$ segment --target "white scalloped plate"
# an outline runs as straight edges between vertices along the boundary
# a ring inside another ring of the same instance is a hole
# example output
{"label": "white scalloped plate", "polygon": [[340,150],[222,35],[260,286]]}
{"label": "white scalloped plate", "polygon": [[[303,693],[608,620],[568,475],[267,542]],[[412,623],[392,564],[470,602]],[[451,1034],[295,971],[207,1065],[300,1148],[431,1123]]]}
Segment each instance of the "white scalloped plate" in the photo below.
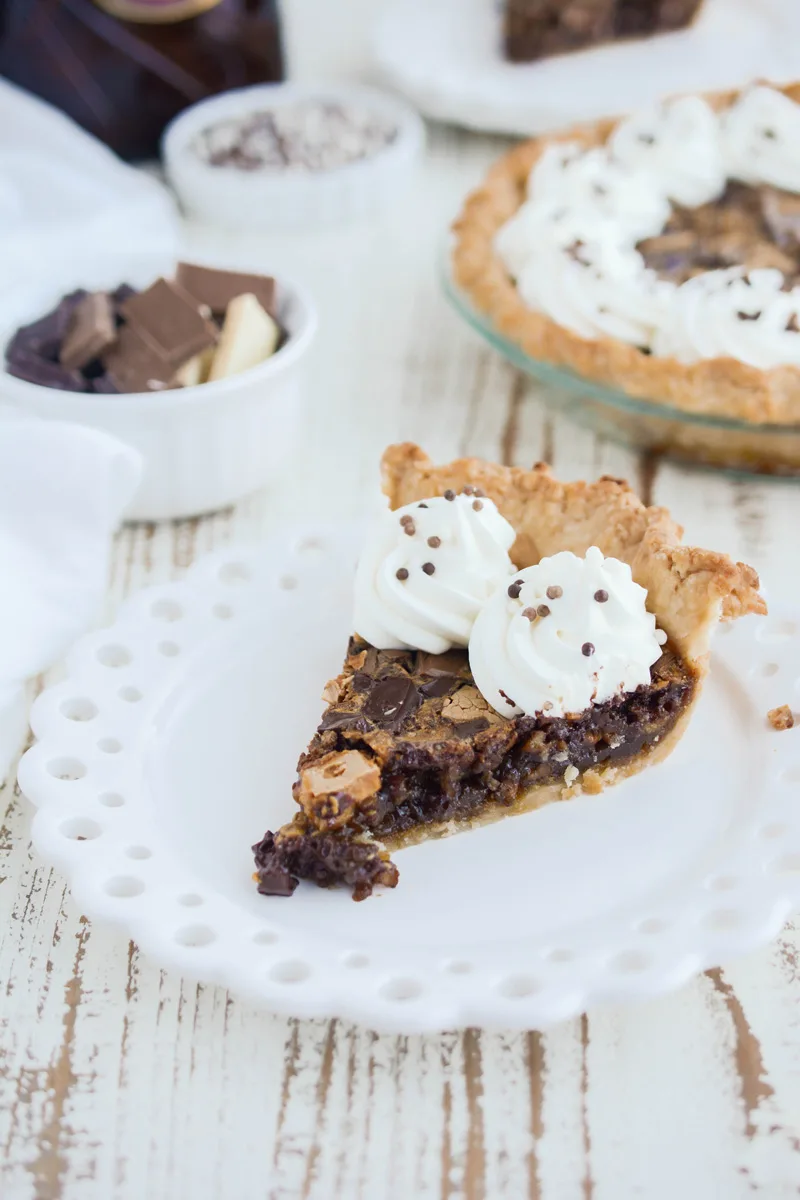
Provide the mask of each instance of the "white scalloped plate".
{"label": "white scalloped plate", "polygon": [[428,116],[482,130],[527,136],[646,107],[671,94],[742,87],[755,78],[789,82],[800,74],[798,0],[706,0],[691,28],[641,41],[628,41],[546,59],[532,64],[510,64],[500,55],[501,0],[390,0],[375,26],[374,46],[379,65],[391,83],[410,98]]}
{"label": "white scalloped plate", "polygon": [[84,913],[119,926],[160,964],[258,999],[273,1010],[303,1016],[345,1016],[380,1030],[419,1031],[461,1026],[541,1027],[598,1003],[653,995],[677,986],[700,970],[769,940],[800,901],[800,730],[776,734],[764,719],[769,706],[798,702],[800,647],[796,623],[781,615],[742,621],[718,639],[712,673],[690,730],[671,760],[595,798],[580,799],[397,854],[401,885],[357,905],[344,893],[301,885],[292,899],[260,897],[252,881],[251,843],[289,817],[295,761],[318,721],[322,684],[339,670],[348,637],[351,582],[359,531],[347,527],[295,530],[256,550],[230,550],[203,560],[182,582],[143,591],[124,606],[115,625],[86,637],[69,656],[67,678],[37,699],[31,719],[38,741],[20,764],[20,785],[37,807],[32,836],[40,854],[63,870]]}

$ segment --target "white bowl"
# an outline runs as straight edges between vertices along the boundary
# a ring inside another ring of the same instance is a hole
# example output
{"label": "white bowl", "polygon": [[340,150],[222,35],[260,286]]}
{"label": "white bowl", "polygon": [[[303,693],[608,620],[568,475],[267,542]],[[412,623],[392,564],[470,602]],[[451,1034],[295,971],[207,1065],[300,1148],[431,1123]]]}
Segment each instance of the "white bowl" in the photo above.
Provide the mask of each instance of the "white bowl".
{"label": "white bowl", "polygon": [[[332,84],[277,84],[238,89],[196,104],[173,121],[166,131],[162,145],[166,173],[188,214],[224,227],[272,230],[317,230],[372,217],[396,201],[409,184],[425,146],[424,122],[410,106],[385,92],[363,86]],[[244,171],[209,165],[195,154],[190,145],[202,130],[220,121],[247,115],[262,109],[281,107],[312,99],[362,107],[396,125],[397,139],[373,155],[339,168],[315,172]]]}
{"label": "white bowl", "polygon": [[[228,506],[248,493],[266,485],[293,453],[302,416],[302,381],[304,362],[316,330],[316,313],[307,296],[296,285],[278,279],[278,314],[289,335],[288,343],[263,364],[228,379],[164,392],[111,395],[74,393],[31,384],[0,370],[0,399],[43,418],[72,421],[106,431],[142,453],[144,460],[144,479],[125,516],[128,520],[156,520],[188,517]],[[78,287],[93,289],[113,288],[125,281],[142,289],[160,275],[171,276],[175,263],[162,253],[122,253],[57,267],[0,302],[0,345],[3,349],[17,328],[49,312],[63,295]],[[202,256],[203,265],[247,269],[246,264],[214,261]]]}

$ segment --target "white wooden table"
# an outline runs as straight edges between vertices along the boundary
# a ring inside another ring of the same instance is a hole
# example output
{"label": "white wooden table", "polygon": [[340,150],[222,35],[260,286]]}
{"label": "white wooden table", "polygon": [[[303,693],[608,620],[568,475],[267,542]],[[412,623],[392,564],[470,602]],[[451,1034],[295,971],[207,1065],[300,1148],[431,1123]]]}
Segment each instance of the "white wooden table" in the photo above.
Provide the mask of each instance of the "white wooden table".
{"label": "white wooden table", "polygon": [[[380,1037],[346,1024],[284,1020],[253,1010],[230,995],[162,973],[116,933],[91,926],[74,907],[59,875],[38,861],[29,846],[30,805],[10,785],[0,796],[0,1133],[3,1200],[460,1200],[629,1200],[739,1200],[754,1194],[774,1200],[800,1193],[800,930],[791,924],[773,946],[697,978],[679,993],[638,1007],[597,1011],[543,1034],[487,1034],[474,1030],[424,1037]],[[126,528],[118,537],[107,611],[136,587],[180,576],[198,555],[224,541],[259,538],[288,514],[355,513],[375,490],[377,456],[388,441],[411,437],[440,459],[467,452],[522,465],[546,458],[565,479],[608,473],[628,477],[647,500],[672,506],[691,539],[751,561],[762,573],[772,598],[797,596],[799,489],[786,483],[732,481],[637,457],[545,412],[532,386],[485,348],[446,307],[437,278],[444,229],[460,198],[502,147],[499,143],[438,130],[415,199],[393,215],[368,248],[344,239],[333,244],[245,243],[259,266],[300,257],[324,310],[304,450],[286,482],[230,510],[202,520]],[[211,235],[194,228],[193,245],[204,248]]]}

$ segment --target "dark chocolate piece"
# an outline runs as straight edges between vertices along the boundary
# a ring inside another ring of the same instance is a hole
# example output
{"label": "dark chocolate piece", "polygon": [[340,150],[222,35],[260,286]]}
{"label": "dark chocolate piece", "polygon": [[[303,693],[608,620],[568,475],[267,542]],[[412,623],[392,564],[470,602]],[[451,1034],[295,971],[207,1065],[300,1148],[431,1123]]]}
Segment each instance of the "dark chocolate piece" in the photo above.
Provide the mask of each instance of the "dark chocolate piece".
{"label": "dark chocolate piece", "polygon": [[104,292],[95,292],[87,295],[74,306],[59,352],[59,362],[67,368],[82,369],[107,350],[116,338],[116,329],[114,309],[110,296]]}
{"label": "dark chocolate piece", "polygon": [[276,287],[274,278],[254,274],[213,269],[193,264],[180,262],[177,267],[176,276],[177,283],[199,303],[208,306],[215,316],[223,317],[230,301],[242,294],[249,293],[254,295],[261,306],[274,318],[276,307]]}
{"label": "dark chocolate piece", "polygon": [[84,392],[88,390],[89,384],[79,371],[69,369],[33,353],[18,348],[7,358],[6,369],[9,374],[30,383],[45,387],[74,392]]}
{"label": "dark chocolate piece", "polygon": [[392,675],[378,682],[371,690],[363,708],[364,715],[377,724],[387,728],[397,728],[406,720],[412,716],[421,703],[421,697],[414,683],[406,676]]}
{"label": "dark chocolate piece", "polygon": [[158,355],[176,369],[193,356],[216,342],[219,332],[201,313],[194,298],[179,285],[164,279],[159,279],[146,290],[128,298],[120,307],[120,312],[130,329],[134,329],[142,339],[150,343]]}

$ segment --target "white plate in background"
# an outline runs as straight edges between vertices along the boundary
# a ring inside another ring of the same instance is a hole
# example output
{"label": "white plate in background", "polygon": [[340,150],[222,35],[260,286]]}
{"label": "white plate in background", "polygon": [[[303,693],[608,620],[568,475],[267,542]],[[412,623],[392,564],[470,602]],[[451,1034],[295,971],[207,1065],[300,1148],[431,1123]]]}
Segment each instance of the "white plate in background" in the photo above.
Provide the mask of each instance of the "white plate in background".
{"label": "white plate in background", "polygon": [[642,40],[621,42],[526,64],[510,64],[501,56],[501,5],[494,0],[390,0],[375,29],[374,51],[385,78],[415,102],[426,115],[480,130],[527,136],[646,107],[669,94],[741,87],[756,77],[782,83],[800,78],[800,5],[794,0],[706,0],[691,28]]}

